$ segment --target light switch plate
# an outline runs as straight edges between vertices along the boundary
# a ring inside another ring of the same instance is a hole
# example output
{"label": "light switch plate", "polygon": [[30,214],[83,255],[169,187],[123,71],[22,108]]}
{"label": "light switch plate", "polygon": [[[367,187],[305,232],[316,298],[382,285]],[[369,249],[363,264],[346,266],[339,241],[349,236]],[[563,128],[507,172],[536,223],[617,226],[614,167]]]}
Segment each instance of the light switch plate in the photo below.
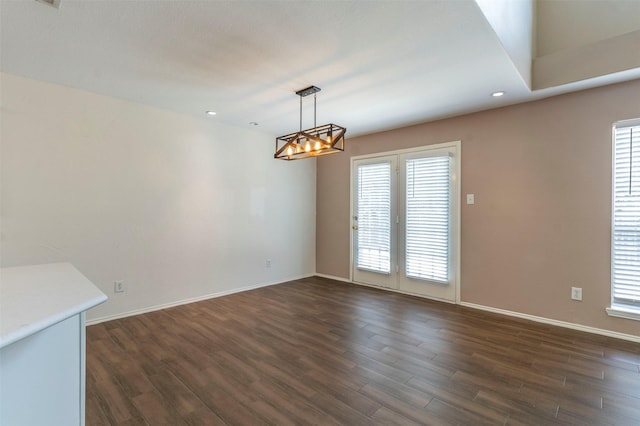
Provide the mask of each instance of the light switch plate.
{"label": "light switch plate", "polygon": [[574,287],[572,287],[571,290],[571,299],[573,300],[582,301],[582,288]]}
{"label": "light switch plate", "polygon": [[467,205],[473,205],[475,203],[474,194],[467,194],[466,197],[466,201]]}

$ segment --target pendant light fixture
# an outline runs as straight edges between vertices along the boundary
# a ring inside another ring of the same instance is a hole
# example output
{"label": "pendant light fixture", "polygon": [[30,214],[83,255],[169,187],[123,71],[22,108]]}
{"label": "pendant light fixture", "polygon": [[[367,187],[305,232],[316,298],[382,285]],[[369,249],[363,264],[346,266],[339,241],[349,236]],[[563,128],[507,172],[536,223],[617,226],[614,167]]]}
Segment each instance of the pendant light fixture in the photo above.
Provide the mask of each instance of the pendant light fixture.
{"label": "pendant light fixture", "polygon": [[[274,158],[290,161],[299,159],[319,156],[344,151],[344,136],[347,129],[334,124],[316,125],[316,95],[321,89],[315,86],[311,86],[296,92],[300,99],[300,131],[276,138],[276,147]],[[314,95],[314,127],[306,130],[302,130],[302,98],[312,94]]]}

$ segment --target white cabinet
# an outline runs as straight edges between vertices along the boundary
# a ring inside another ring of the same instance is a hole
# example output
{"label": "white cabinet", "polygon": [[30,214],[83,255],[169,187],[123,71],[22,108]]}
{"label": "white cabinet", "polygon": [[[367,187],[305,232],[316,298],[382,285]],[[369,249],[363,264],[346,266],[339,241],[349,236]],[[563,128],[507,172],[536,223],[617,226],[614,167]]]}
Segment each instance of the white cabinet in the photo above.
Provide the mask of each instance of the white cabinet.
{"label": "white cabinet", "polygon": [[52,264],[0,269],[0,426],[65,425],[84,425],[85,386],[85,311],[106,300],[106,296],[70,264],[66,263]]}

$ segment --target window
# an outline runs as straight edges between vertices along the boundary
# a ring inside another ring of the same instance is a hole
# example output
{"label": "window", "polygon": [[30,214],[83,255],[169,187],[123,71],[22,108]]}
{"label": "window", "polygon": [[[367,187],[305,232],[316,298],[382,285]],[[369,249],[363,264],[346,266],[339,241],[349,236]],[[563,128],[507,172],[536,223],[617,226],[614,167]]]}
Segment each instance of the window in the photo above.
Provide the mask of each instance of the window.
{"label": "window", "polygon": [[450,218],[450,157],[446,155],[406,159],[406,275],[413,278],[433,280],[446,283],[449,278],[449,240]]}
{"label": "window", "polygon": [[614,125],[613,132],[613,146],[612,231],[612,275],[611,308],[607,310],[610,315],[621,316],[628,318],[640,319],[640,119],[619,122]]}
{"label": "window", "polygon": [[391,270],[390,258],[391,246],[390,226],[391,222],[391,165],[388,161],[380,163],[365,164],[358,167],[358,189],[357,212],[359,232],[357,234],[357,255],[356,264],[358,268],[389,274]]}

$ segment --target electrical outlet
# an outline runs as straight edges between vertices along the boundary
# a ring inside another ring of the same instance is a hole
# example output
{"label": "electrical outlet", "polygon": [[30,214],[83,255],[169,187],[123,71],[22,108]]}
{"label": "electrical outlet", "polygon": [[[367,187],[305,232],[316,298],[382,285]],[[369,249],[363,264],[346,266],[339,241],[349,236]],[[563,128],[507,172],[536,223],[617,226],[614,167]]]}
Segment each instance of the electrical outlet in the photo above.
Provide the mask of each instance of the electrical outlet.
{"label": "electrical outlet", "polygon": [[125,291],[124,285],[124,281],[122,280],[117,280],[119,281],[114,281],[114,293],[121,293]]}
{"label": "electrical outlet", "polygon": [[267,268],[271,268],[271,261],[272,263],[271,259],[266,259],[265,262],[265,267]]}
{"label": "electrical outlet", "polygon": [[572,287],[571,290],[571,299],[573,300],[582,301],[582,288],[574,287]]}

